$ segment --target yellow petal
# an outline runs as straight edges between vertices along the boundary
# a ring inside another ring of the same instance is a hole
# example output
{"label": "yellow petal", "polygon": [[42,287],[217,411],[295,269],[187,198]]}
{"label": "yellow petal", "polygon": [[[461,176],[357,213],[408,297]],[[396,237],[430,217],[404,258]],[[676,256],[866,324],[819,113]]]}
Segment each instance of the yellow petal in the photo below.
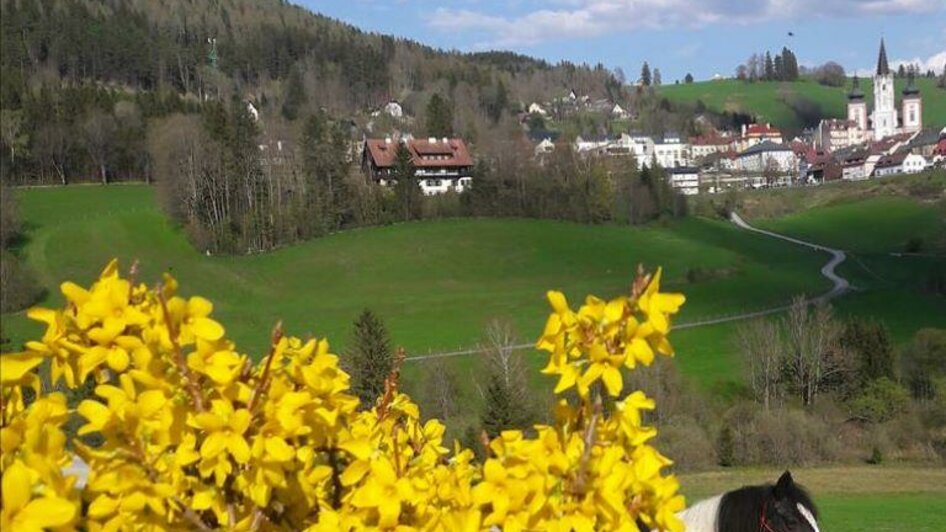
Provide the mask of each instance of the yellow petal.
{"label": "yellow petal", "polygon": [[30,352],[22,352],[20,353],[13,353],[0,356],[0,384],[8,385],[19,381],[29,372],[40,364],[44,359],[43,355]]}
{"label": "yellow petal", "polygon": [[109,351],[107,358],[107,363],[110,368],[118,372],[122,372],[127,368],[129,361],[129,357],[126,351],[121,348],[114,348]]}
{"label": "yellow petal", "polygon": [[609,393],[613,397],[619,396],[623,388],[623,383],[621,374],[619,370],[613,367],[607,367],[602,374],[602,379]]}
{"label": "yellow petal", "polygon": [[32,481],[31,481],[29,471],[23,463],[16,459],[7,469],[3,474],[1,485],[2,489],[2,494],[3,510],[7,512],[14,512],[26,506],[30,498]]}
{"label": "yellow petal", "polygon": [[567,301],[563,293],[556,291],[547,291],[547,298],[551,306],[555,312],[560,313],[564,313],[568,311]]}
{"label": "yellow petal", "polygon": [[55,497],[42,497],[32,501],[16,516],[16,521],[26,528],[34,527],[40,529],[65,526],[73,519],[76,513],[76,506],[66,499]]}
{"label": "yellow petal", "polygon": [[281,437],[270,437],[266,439],[265,448],[267,453],[274,459],[281,462],[292,460],[295,454],[293,448],[286,443]]}
{"label": "yellow petal", "polygon": [[192,328],[194,335],[204,340],[213,341],[219,340],[224,334],[224,328],[218,323],[211,319],[202,317],[193,319]]}
{"label": "yellow petal", "polygon": [[213,304],[208,300],[202,297],[196,296],[190,298],[187,303],[187,311],[190,316],[197,317],[205,317],[212,313],[213,308]]}

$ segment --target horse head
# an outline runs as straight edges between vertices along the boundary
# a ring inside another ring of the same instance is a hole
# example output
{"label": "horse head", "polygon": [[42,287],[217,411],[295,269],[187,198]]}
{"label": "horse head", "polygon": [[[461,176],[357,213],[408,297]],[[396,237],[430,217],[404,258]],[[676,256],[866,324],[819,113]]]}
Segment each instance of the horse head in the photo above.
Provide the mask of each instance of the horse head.
{"label": "horse head", "polygon": [[805,489],[795,483],[790,473],[786,470],[771,489],[770,495],[763,498],[759,530],[766,532],[819,532],[817,521],[817,509]]}

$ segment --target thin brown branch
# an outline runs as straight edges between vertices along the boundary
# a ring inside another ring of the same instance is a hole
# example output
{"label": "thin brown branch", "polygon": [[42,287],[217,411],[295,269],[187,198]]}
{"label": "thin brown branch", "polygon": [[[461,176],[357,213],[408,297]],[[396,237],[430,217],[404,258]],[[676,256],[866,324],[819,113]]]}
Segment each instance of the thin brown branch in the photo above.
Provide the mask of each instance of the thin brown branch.
{"label": "thin brown branch", "polygon": [[188,367],[179,342],[179,331],[174,323],[168,310],[167,301],[160,284],[157,285],[156,291],[165,319],[170,339],[175,355],[175,359],[189,393],[194,401],[195,407],[200,413],[205,411],[202,395],[195,379],[193,375]]}
{"label": "thin brown branch", "polygon": [[259,398],[268,388],[270,374],[272,362],[275,357],[277,346],[283,337],[282,324],[280,320],[274,327],[271,334],[271,344],[264,368],[259,381],[254,389],[248,404],[247,408],[252,416],[255,407]]}

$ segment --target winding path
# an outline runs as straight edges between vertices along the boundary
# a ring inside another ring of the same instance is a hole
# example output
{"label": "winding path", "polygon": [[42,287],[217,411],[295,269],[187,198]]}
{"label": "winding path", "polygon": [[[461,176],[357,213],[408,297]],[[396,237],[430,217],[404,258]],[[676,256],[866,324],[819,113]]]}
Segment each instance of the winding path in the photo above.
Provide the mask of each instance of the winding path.
{"label": "winding path", "polygon": [[[847,257],[845,251],[809,242],[752,226],[736,213],[732,211],[730,219],[734,224],[743,229],[786,241],[830,254],[831,258],[820,270],[821,274],[833,283],[832,288],[826,292],[807,301],[813,303],[829,301],[851,290],[850,282],[836,273],[837,266],[844,262]],[[790,308],[790,303],[757,311],[747,312],[733,315],[690,322],[673,324],[675,329],[685,329],[713,325],[765,316],[782,312]],[[472,355],[482,350],[474,348],[454,351],[408,357],[404,362],[417,362],[428,360]],[[526,343],[507,347],[508,349],[517,350],[533,347],[534,343]]]}

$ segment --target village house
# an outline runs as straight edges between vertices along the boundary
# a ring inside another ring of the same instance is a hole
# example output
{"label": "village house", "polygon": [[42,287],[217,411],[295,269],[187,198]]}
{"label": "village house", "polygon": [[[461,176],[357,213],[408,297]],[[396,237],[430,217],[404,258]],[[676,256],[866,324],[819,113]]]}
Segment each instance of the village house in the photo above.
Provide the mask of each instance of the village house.
{"label": "village house", "polygon": [[669,182],[672,188],[679,191],[683,194],[688,195],[695,195],[699,193],[700,180],[699,169],[694,167],[684,166],[668,169]]}
{"label": "village house", "polygon": [[829,119],[820,121],[815,136],[815,140],[816,144],[820,149],[831,152],[863,143],[865,140],[861,131],[852,120]]}
{"label": "village house", "polygon": [[528,106],[527,113],[530,114],[536,114],[547,117],[548,113],[544,107],[538,103],[534,102]]}
{"label": "village house", "polygon": [[693,137],[690,142],[691,146],[691,155],[694,160],[700,161],[712,154],[725,152],[730,150],[732,139],[714,132],[710,134]]}
{"label": "village house", "polygon": [[914,153],[908,153],[903,161],[903,173],[912,174],[921,172],[926,169],[929,164],[926,158],[921,155]]}
{"label": "village house", "polygon": [[757,124],[743,125],[741,131],[741,135],[734,147],[736,150],[742,152],[758,144],[765,142],[779,144],[783,144],[783,138],[781,132],[777,129],[772,127],[769,122],[764,124]]}
{"label": "village house", "polygon": [[592,153],[599,154],[603,153],[606,147],[615,140],[605,135],[580,135],[576,137],[574,144],[574,149],[576,153],[583,154]]}
{"label": "village house", "polygon": [[404,143],[411,155],[411,161],[419,186],[425,195],[432,195],[452,191],[461,192],[471,185],[473,162],[466,145],[462,139],[454,138],[403,139],[397,142],[389,137],[384,139],[367,139],[363,150],[362,169],[372,179],[384,186],[393,184],[396,180],[394,173],[396,154],[399,143]]}
{"label": "village house", "polygon": [[611,109],[610,114],[613,118],[620,119],[626,119],[630,117],[630,113],[626,111],[623,107],[616,103],[615,103]]}
{"label": "village house", "polygon": [[877,177],[881,177],[903,173],[903,165],[908,153],[904,151],[882,156],[873,168],[873,176]]}
{"label": "village house", "polygon": [[661,166],[665,168],[672,168],[680,166],[688,166],[690,163],[690,148],[689,144],[682,142],[681,138],[676,133],[667,133],[660,141],[655,143],[654,150],[654,160]]}
{"label": "village house", "polygon": [[855,149],[843,156],[840,161],[842,169],[842,179],[847,180],[862,180],[870,176],[866,171],[866,162],[869,155],[869,151],[862,149]]}
{"label": "village house", "polygon": [[769,141],[765,141],[754,145],[739,154],[737,165],[739,169],[749,172],[763,172],[767,170],[772,170],[780,174],[794,174],[797,169],[797,157],[791,148],[785,145]]}

